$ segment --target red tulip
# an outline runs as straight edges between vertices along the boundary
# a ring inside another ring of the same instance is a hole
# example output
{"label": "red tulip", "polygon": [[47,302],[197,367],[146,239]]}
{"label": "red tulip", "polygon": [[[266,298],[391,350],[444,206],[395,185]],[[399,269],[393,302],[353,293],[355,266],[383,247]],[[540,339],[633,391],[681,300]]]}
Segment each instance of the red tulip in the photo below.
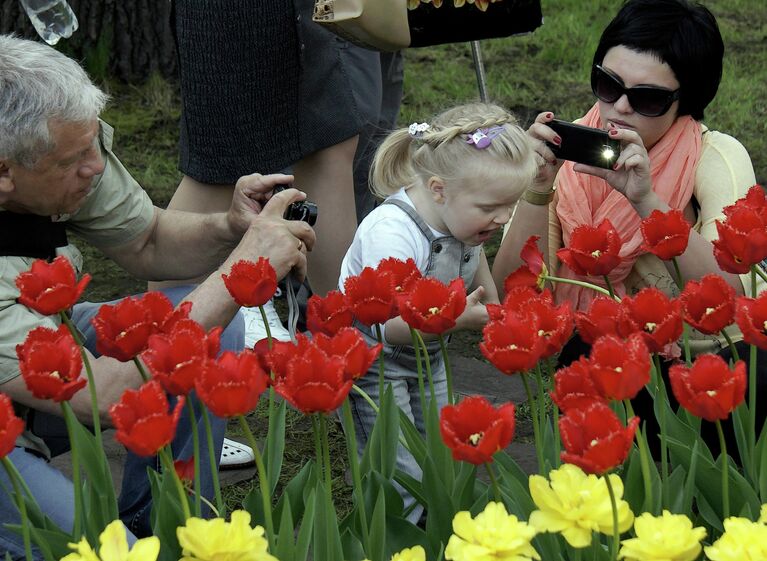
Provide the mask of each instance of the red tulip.
{"label": "red tulip", "polygon": [[609,220],[605,219],[598,227],[583,225],[576,227],[572,233],[568,247],[558,250],[557,255],[572,271],[581,276],[603,276],[608,274],[622,261],[619,253],[622,243],[619,235]]}
{"label": "red tulip", "polygon": [[525,310],[537,316],[538,328],[538,334],[543,340],[543,348],[541,354],[541,358],[552,356],[560,351],[570,338],[574,327],[572,309],[570,303],[565,303],[557,307],[541,299],[528,301]]}
{"label": "red tulip", "polygon": [[269,375],[261,368],[257,354],[249,350],[244,350],[238,355],[230,351],[225,351],[217,360],[206,361],[201,375],[196,379],[195,386],[198,395],[205,405],[218,417],[231,417],[246,414],[255,409],[261,395],[266,389],[269,383]]}
{"label": "red tulip", "polygon": [[315,334],[322,333],[329,336],[333,335],[342,329],[352,325],[354,317],[350,307],[348,305],[345,296],[339,290],[334,290],[327,293],[324,298],[317,295],[312,295],[309,299],[307,304],[306,321],[309,331]]}
{"label": "red tulip", "polygon": [[724,216],[729,217],[735,209],[745,207],[757,213],[763,221],[767,224],[767,196],[763,186],[756,184],[750,188],[745,196],[738,200],[735,204],[727,206],[723,210]]}
{"label": "red tulip", "polygon": [[175,408],[169,412],[169,405],[167,397],[160,384],[153,380],[146,383],[137,390],[126,390],[119,401],[110,407],[109,412],[116,430],[115,438],[131,451],[140,456],[153,456],[164,446],[172,442],[185,400],[183,396],[178,398]]}
{"label": "red tulip", "polygon": [[383,345],[379,343],[372,347],[368,346],[361,333],[356,329],[348,327],[341,330],[332,337],[328,337],[318,333],[314,340],[314,344],[329,356],[340,356],[344,361],[344,371],[347,379],[356,380],[366,374],[368,370],[379,355]]}
{"label": "red tulip", "polygon": [[713,274],[703,276],[700,281],[688,281],[680,296],[684,320],[700,332],[706,334],[718,333],[733,322],[735,313],[735,291],[721,276]]}
{"label": "red tulip", "polygon": [[677,341],[682,334],[683,324],[681,313],[681,302],[677,299],[670,299],[661,291],[653,287],[641,289],[634,298],[626,297],[623,301],[627,315],[644,335],[645,341],[651,353],[662,353],[666,346]]}
{"label": "red tulip", "polygon": [[16,279],[16,285],[20,291],[18,302],[44,315],[52,315],[70,309],[77,301],[90,280],[90,275],[86,274],[77,282],[74,269],[66,257],[58,256],[51,262],[40,259],[34,261],[29,271],[19,274]]}
{"label": "red tulip", "polygon": [[388,273],[392,275],[393,286],[396,293],[405,293],[410,289],[414,281],[423,277],[412,258],[405,260],[394,258],[387,258],[380,261],[375,270],[379,273],[384,274]]}
{"label": "red tulip", "polygon": [[539,334],[537,317],[533,315],[520,316],[508,312],[503,319],[488,322],[483,330],[483,340],[479,345],[482,354],[498,369],[505,374],[509,375],[520,372],[524,372],[532,368],[540,358],[545,342]]}
{"label": "red tulip", "polygon": [[687,248],[691,226],[685,219],[683,213],[677,209],[672,209],[666,212],[655,210],[641,222],[640,229],[644,240],[643,248],[663,260],[669,260],[683,254]]}
{"label": "red tulip", "polygon": [[744,401],[746,386],[746,364],[742,361],[737,361],[732,372],[722,357],[711,354],[704,354],[697,357],[689,369],[683,364],[672,365],[668,371],[673,393],[680,405],[695,416],[711,421],[726,419],[737,406]]}
{"label": "red tulip", "polygon": [[614,335],[623,339],[638,329],[627,316],[622,304],[609,297],[597,296],[590,304],[585,312],[575,311],[575,323],[578,334],[585,343],[592,344],[602,335]]}
{"label": "red tulip", "polygon": [[611,335],[605,335],[594,342],[588,360],[588,365],[591,377],[600,394],[610,400],[618,400],[633,399],[636,395],[650,380],[650,355],[641,333],[634,333],[624,340]]}
{"label": "red tulip", "polygon": [[627,426],[623,426],[617,416],[606,403],[594,402],[582,409],[569,409],[559,421],[560,433],[565,450],[561,454],[561,461],[577,465],[587,473],[600,475],[623,463],[628,455],[639,421],[638,416],[630,419]]}
{"label": "red tulip", "polygon": [[604,402],[605,398],[598,390],[592,379],[587,359],[583,357],[573,362],[569,365],[560,369],[555,373],[554,380],[555,388],[550,394],[552,401],[563,411],[574,409],[584,408],[595,401]]}
{"label": "red tulip", "polygon": [[391,273],[380,273],[369,267],[365,267],[359,275],[348,277],[344,283],[344,289],[347,301],[356,319],[365,325],[370,326],[384,323],[396,315],[394,278]]}
{"label": "red tulip", "polygon": [[174,324],[188,316],[191,309],[191,303],[184,303],[175,311],[170,300],[161,292],[150,292],[140,297],[127,297],[113,305],[103,304],[91,322],[94,327],[97,338],[97,349],[100,354],[111,357],[123,362],[131,360],[147,348],[149,337],[155,333],[168,331]]}
{"label": "red tulip", "polygon": [[405,322],[411,327],[426,333],[441,334],[455,326],[457,318],[462,314],[466,306],[466,295],[464,282],[461,278],[453,279],[448,286],[433,278],[421,278],[413,283],[410,290],[404,294],[397,297],[397,301],[400,315]]}
{"label": "red tulip", "polygon": [[277,288],[276,272],[267,258],[261,257],[255,262],[242,260],[235,263],[231,268],[229,276],[223,273],[222,277],[226,287],[233,298],[240,306],[251,307],[262,306],[274,296]]}
{"label": "red tulip", "polygon": [[507,313],[520,314],[525,314],[529,303],[533,301],[539,301],[549,306],[554,306],[554,300],[551,292],[547,289],[540,292],[529,286],[513,286],[506,293],[502,305],[488,304],[486,307],[491,320],[502,319]]}
{"label": "red tulip", "polygon": [[304,335],[300,333],[296,335],[296,343],[274,340],[272,349],[265,353],[265,360],[270,370],[274,372],[276,378],[287,376],[288,370],[288,365],[294,357],[304,355],[313,343]]}
{"label": "red tulip", "polygon": [[491,462],[495,453],[507,447],[513,438],[515,429],[515,407],[513,403],[507,403],[496,410],[485,397],[477,396],[469,396],[456,405],[447,405],[440,411],[440,429],[443,441],[451,451],[454,459],[477,465]]}
{"label": "red tulip", "polygon": [[335,356],[328,357],[323,351],[313,345],[309,345],[304,353],[295,356],[287,363],[287,371],[284,376],[277,376],[274,383],[275,391],[284,398],[296,408],[306,414],[320,412],[329,413],[337,409],[348,395],[353,383],[352,379],[347,379],[344,370],[344,362],[342,358]]}
{"label": "red tulip", "polygon": [[755,345],[761,349],[767,349],[767,292],[763,292],[756,298],[738,297],[736,303],[736,321],[743,335],[744,342]]}
{"label": "red tulip", "polygon": [[81,351],[66,326],[62,325],[56,330],[44,327],[38,327],[30,331],[24,343],[16,346],[20,371],[28,389],[37,399],[51,399],[56,402],[67,401],[87,384],[87,380],[81,376],[82,364]]}
{"label": "red tulip", "polygon": [[543,289],[545,282],[544,277],[548,274],[543,255],[538,248],[537,243],[539,236],[531,236],[526,242],[519,255],[525,264],[507,276],[504,282],[504,291],[509,292],[514,286],[528,286],[539,290]]}
{"label": "red tulip", "polygon": [[194,467],[194,456],[193,456],[186,460],[175,460],[173,464],[177,475],[182,482],[187,483],[191,483],[194,479],[195,472]]}
{"label": "red tulip", "polygon": [[743,204],[736,204],[728,209],[729,214],[724,221],[717,220],[716,223],[719,239],[713,241],[714,249],[714,255],[721,269],[729,273],[742,274],[749,272],[752,265],[757,264],[767,257],[767,227],[761,213]]}
{"label": "red tulip", "polygon": [[220,349],[220,336],[223,328],[215,327],[208,334],[195,320],[186,319],[176,322],[169,334],[156,334],[150,337],[147,350],[142,353],[141,357],[151,372],[154,379],[158,381],[168,393],[176,395],[185,395],[194,388],[196,380],[200,375],[207,362],[216,358]]}
{"label": "red tulip", "polygon": [[0,458],[4,458],[13,451],[17,439],[24,430],[25,424],[23,420],[16,416],[11,399],[5,394],[0,393]]}

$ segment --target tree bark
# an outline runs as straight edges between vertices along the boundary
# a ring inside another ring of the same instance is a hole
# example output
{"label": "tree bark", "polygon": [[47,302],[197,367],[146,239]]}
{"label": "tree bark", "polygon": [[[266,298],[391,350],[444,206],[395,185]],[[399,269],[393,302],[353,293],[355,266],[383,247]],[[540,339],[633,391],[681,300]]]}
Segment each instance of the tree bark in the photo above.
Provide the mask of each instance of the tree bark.
{"label": "tree bark", "polygon": [[[157,71],[166,78],[177,76],[177,62],[170,18],[171,2],[167,0],[68,0],[78,19],[79,29],[68,39],[62,39],[55,48],[83,62],[84,66],[95,79],[102,80],[109,76],[125,81],[141,82]],[[18,0],[0,0],[0,33],[12,33],[32,39],[38,39],[37,35]]]}

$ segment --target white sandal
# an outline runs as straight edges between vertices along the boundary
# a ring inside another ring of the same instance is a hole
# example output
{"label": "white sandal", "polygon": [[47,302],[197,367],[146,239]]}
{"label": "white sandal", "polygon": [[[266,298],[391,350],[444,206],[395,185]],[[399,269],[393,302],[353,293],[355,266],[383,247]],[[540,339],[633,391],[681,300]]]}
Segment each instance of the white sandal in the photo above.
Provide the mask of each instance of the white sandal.
{"label": "white sandal", "polygon": [[224,438],[219,465],[221,470],[228,469],[240,469],[254,465],[255,461],[255,457],[252,448],[245,444],[226,438]]}

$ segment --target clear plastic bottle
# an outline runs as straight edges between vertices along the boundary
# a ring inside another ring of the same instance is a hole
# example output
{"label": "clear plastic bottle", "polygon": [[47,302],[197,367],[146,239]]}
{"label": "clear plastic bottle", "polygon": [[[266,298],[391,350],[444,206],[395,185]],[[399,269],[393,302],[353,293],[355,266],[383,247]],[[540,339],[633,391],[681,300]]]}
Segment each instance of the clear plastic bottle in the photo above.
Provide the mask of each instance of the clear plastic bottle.
{"label": "clear plastic bottle", "polygon": [[62,38],[69,38],[78,28],[78,22],[76,16],[66,0],[19,0],[41,38],[49,44],[54,46]]}

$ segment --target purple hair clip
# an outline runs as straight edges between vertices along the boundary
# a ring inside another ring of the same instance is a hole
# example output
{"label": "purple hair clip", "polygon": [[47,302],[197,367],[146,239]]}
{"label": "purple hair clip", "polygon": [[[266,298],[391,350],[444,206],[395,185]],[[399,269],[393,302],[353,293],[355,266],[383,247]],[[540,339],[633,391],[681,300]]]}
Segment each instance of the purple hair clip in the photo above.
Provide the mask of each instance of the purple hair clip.
{"label": "purple hair clip", "polygon": [[466,135],[466,142],[478,149],[485,149],[491,144],[492,140],[504,131],[504,127],[499,125],[487,128],[481,128],[471,134]]}

